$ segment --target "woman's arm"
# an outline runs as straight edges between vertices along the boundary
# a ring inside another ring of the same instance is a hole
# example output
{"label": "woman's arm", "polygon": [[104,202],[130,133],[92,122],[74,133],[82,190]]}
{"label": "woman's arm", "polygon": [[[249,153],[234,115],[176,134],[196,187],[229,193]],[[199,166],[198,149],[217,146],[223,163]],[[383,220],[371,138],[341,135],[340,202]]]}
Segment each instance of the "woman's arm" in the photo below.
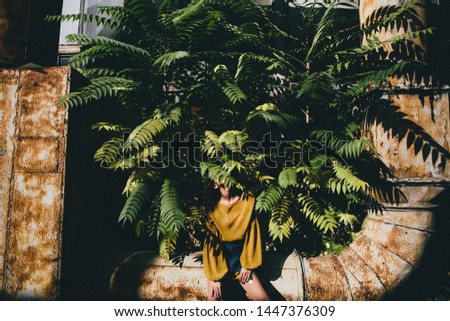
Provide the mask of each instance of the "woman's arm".
{"label": "woman's arm", "polygon": [[209,227],[205,239],[203,249],[203,257],[204,273],[208,280],[214,281],[218,281],[222,279],[227,273],[228,269],[224,255],[221,246],[220,238],[215,234],[214,234]]}
{"label": "woman's arm", "polygon": [[240,257],[240,261],[243,268],[247,270],[252,270],[257,268],[262,265],[262,243],[261,238],[260,227],[257,219],[254,216],[249,223],[249,227],[244,237],[243,251]]}

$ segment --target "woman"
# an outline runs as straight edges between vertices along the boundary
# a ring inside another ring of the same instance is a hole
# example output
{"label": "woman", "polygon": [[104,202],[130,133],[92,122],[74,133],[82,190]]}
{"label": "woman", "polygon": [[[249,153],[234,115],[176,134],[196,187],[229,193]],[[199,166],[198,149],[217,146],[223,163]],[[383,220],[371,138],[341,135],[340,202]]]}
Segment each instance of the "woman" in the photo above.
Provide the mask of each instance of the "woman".
{"label": "woman", "polygon": [[262,264],[262,249],[259,225],[253,210],[256,198],[249,196],[245,197],[243,193],[238,191],[234,188],[229,188],[217,182],[207,182],[206,190],[207,198],[205,205],[207,232],[203,250],[203,261],[205,274],[208,280],[208,300],[218,300],[222,298],[222,281],[226,278],[236,279],[247,293],[253,300],[270,300],[254,270]]}

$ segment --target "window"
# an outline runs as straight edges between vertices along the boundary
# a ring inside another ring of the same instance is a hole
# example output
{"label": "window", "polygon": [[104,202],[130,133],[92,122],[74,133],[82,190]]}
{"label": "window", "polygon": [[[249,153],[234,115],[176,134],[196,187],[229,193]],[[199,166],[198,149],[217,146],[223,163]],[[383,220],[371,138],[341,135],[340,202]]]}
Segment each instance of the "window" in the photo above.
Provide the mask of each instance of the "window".
{"label": "window", "polygon": [[[61,65],[66,65],[69,57],[80,52],[80,46],[68,43],[65,37],[70,34],[83,34],[92,36],[97,35],[105,36],[114,38],[114,31],[109,28],[100,27],[94,22],[85,22],[81,21],[66,21],[61,23],[59,43],[58,64]],[[124,1],[125,0],[64,0],[63,3],[62,14],[77,14],[82,13],[92,15],[97,14],[99,6],[122,6]]]}

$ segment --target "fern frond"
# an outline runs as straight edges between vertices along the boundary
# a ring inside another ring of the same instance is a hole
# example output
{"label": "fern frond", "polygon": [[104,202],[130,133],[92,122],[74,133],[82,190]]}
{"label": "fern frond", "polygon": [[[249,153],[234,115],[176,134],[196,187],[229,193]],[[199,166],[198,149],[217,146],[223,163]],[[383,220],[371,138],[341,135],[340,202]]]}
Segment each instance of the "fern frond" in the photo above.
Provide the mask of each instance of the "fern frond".
{"label": "fern frond", "polygon": [[339,219],[339,223],[342,223],[347,226],[352,226],[357,223],[359,223],[358,217],[353,214],[347,213],[340,213],[336,215]]}
{"label": "fern frond", "polygon": [[355,138],[348,140],[342,138],[335,134],[331,131],[323,130],[318,130],[311,132],[311,137],[316,138],[330,150],[337,154],[346,159],[356,159],[360,157],[365,152],[374,153],[374,149],[373,144],[370,140],[366,139],[355,139]]}
{"label": "fern frond", "polygon": [[278,179],[278,183],[282,188],[286,188],[289,186],[294,186],[294,187],[298,186],[297,177],[297,173],[295,168],[284,168],[280,173]]}
{"label": "fern frond", "polygon": [[320,21],[317,26],[316,32],[305,59],[307,61],[312,61],[317,54],[320,53],[322,43],[329,44],[330,37],[333,33],[331,31],[335,22],[334,14],[336,9],[335,8],[335,3],[333,2],[325,11]]}
{"label": "fern frond", "polygon": [[104,16],[87,14],[83,13],[84,14],[70,14],[54,16],[48,16],[44,19],[49,22],[70,22],[81,21],[86,22],[95,23],[99,26],[109,27],[113,30],[119,30],[123,31],[125,27],[121,22],[115,19],[111,19],[110,17],[106,17]]}
{"label": "fern frond", "polygon": [[273,67],[271,68],[278,67],[276,59],[268,57],[250,52],[246,52],[239,56],[236,71],[234,77],[236,80],[240,79],[242,75],[247,74],[253,74],[251,73],[258,69],[259,65],[269,66],[265,68]]}
{"label": "fern frond", "polygon": [[325,72],[315,72],[310,74],[309,74],[302,84],[299,92],[297,96],[298,98],[302,97],[306,97],[308,99],[325,104],[328,103],[335,94],[335,90],[333,87],[335,80],[331,75]]}
{"label": "fern frond", "polygon": [[273,240],[279,239],[281,243],[284,238],[289,238],[291,234],[291,231],[293,227],[293,220],[290,214],[290,201],[285,195],[281,201],[272,209],[271,214],[271,218],[269,224],[269,234]]}
{"label": "fern frond", "polygon": [[180,23],[198,13],[199,9],[204,5],[205,1],[203,0],[193,0],[187,7],[180,9],[176,12],[175,13],[175,18],[171,21],[175,24],[176,24]]}
{"label": "fern frond", "polygon": [[281,111],[272,103],[266,103],[255,108],[255,110],[251,111],[247,117],[246,122],[253,120],[251,119],[261,118],[265,120],[268,125],[272,123],[276,124],[282,128],[288,128],[288,126],[293,124],[297,119],[295,116],[285,113]]}
{"label": "fern frond", "polygon": [[222,154],[223,150],[223,148],[218,136],[213,132],[211,131],[205,131],[205,137],[202,146],[202,151],[206,153],[208,157],[217,157]]}
{"label": "fern frond", "polygon": [[170,125],[176,125],[180,124],[182,116],[182,111],[180,107],[176,107],[170,111],[166,118],[165,118],[169,126]]}
{"label": "fern frond", "polygon": [[91,126],[92,129],[96,129],[99,131],[103,131],[101,130],[107,131],[120,132],[129,131],[130,129],[119,124],[114,124],[106,122],[97,122]]}
{"label": "fern frond", "polygon": [[336,152],[338,154],[346,159],[356,159],[360,157],[365,151],[373,151],[373,144],[370,140],[364,139],[356,139],[344,142]]}
{"label": "fern frond", "polygon": [[154,65],[160,65],[160,68],[168,67],[169,66],[174,62],[180,59],[182,59],[190,56],[189,52],[185,51],[177,51],[175,52],[171,52],[164,54],[159,57],[158,57],[154,63]]}
{"label": "fern frond", "polygon": [[124,157],[123,143],[123,139],[119,137],[115,137],[105,142],[95,153],[94,156],[94,162],[99,162],[101,167],[110,167],[112,163],[123,159]]}
{"label": "fern frond", "polygon": [[306,218],[307,218],[318,228],[325,233],[329,231],[333,234],[338,225],[333,215],[329,212],[323,209],[319,204],[313,197],[306,195],[300,194],[298,197],[298,201],[302,207],[302,211]]}
{"label": "fern frond", "polygon": [[120,92],[133,90],[137,84],[133,81],[128,79],[115,77],[102,77],[91,80],[91,84],[87,86],[81,88],[77,91],[69,94],[60,99],[57,104],[66,106],[66,107],[70,108],[78,106],[85,105],[94,100],[98,100],[106,98],[111,97],[117,96]]}
{"label": "fern frond", "polygon": [[174,253],[178,237],[179,232],[184,226],[185,215],[180,206],[178,197],[174,183],[170,180],[166,179],[162,186],[160,194],[160,210],[161,212],[158,224],[158,229],[157,236],[160,242],[160,254],[163,258],[168,259],[170,255]]}
{"label": "fern frond", "polygon": [[131,192],[119,216],[118,221],[123,223],[123,226],[127,222],[133,223],[137,218],[143,210],[143,206],[150,200],[151,195],[151,191],[145,182],[139,182]]}
{"label": "fern frond", "polygon": [[224,144],[227,149],[233,152],[241,152],[244,145],[248,138],[248,135],[243,131],[234,130],[230,130],[222,133],[219,137],[218,141],[222,144]]}
{"label": "fern frond", "polygon": [[151,202],[151,206],[150,204],[148,219],[147,232],[150,238],[151,237],[156,236],[158,232],[158,226],[160,218],[161,204],[161,200],[160,195],[156,195]]}
{"label": "fern frond", "polygon": [[223,184],[228,187],[232,186],[237,184],[236,180],[229,174],[229,172],[220,165],[208,162],[201,162],[200,165],[201,172],[202,176],[206,176],[212,180],[220,183]]}
{"label": "fern frond", "polygon": [[[107,68],[90,68],[88,69],[83,69],[85,70],[80,69],[82,75],[89,79],[103,77],[118,76],[118,72],[114,70]],[[83,62],[83,66],[85,66],[90,62],[87,60]],[[78,68],[82,66],[75,66],[71,63],[70,65],[74,68]],[[75,59],[71,61],[75,64]]]}
{"label": "fern frond", "polygon": [[335,161],[333,164],[333,170],[336,176],[339,180],[347,185],[348,189],[354,192],[366,192],[369,188],[369,184],[356,176],[352,170],[349,166],[342,166],[339,162]]}
{"label": "fern frond", "polygon": [[247,100],[247,96],[239,87],[234,81],[230,75],[227,66],[220,64],[222,65],[217,65],[214,69],[215,79],[218,85],[222,90],[225,95],[229,100],[233,104]]}
{"label": "fern frond", "polygon": [[[95,61],[105,58],[121,56],[119,55],[124,51],[119,48],[113,48],[106,45],[95,45],[95,46],[88,48],[77,54],[69,58],[69,66],[73,68],[78,68],[83,75],[90,71],[80,69],[86,67],[89,65],[93,65],[97,62]],[[117,74],[108,68],[109,72],[102,76],[112,76]]]}
{"label": "fern frond", "polygon": [[280,187],[272,185],[268,185],[270,186],[265,190],[257,197],[255,206],[255,210],[259,212],[268,212],[272,210],[275,206],[275,205],[279,203],[284,194],[283,190]]}
{"label": "fern frond", "polygon": [[247,100],[247,96],[246,95],[239,87],[239,86],[229,81],[226,81],[222,87],[222,89],[224,93],[232,104],[236,104],[237,102],[241,102]]}
{"label": "fern frond", "polygon": [[160,153],[161,149],[161,147],[157,145],[148,145],[148,146],[139,151],[136,156],[137,162],[137,167],[141,167],[147,164],[151,164],[157,157]]}
{"label": "fern frond", "polygon": [[142,172],[138,170],[134,170],[130,175],[128,178],[124,188],[122,192],[123,195],[126,195],[127,198],[136,186],[140,183],[144,181],[144,179],[148,178],[153,181],[156,180],[157,174],[156,172],[149,171],[144,174],[146,175],[141,175],[143,174]]}
{"label": "fern frond", "polygon": [[232,159],[228,159],[227,161],[223,163],[222,167],[229,173],[231,174],[231,172],[235,169],[237,169],[239,173],[242,171],[243,171],[247,172],[247,168],[241,163],[237,161]]}
{"label": "fern frond", "polygon": [[152,55],[148,51],[142,48],[120,41],[109,38],[102,36],[93,36],[77,34],[70,34],[66,36],[66,40],[70,43],[75,43],[81,45],[103,45],[114,48],[120,48],[130,53],[138,54],[146,57],[150,57]]}
{"label": "fern frond", "polygon": [[157,118],[153,118],[146,121],[138,126],[132,131],[127,139],[124,144],[124,150],[139,149],[145,147],[153,142],[153,138],[159,133],[163,131],[167,127],[167,123],[165,120]]}

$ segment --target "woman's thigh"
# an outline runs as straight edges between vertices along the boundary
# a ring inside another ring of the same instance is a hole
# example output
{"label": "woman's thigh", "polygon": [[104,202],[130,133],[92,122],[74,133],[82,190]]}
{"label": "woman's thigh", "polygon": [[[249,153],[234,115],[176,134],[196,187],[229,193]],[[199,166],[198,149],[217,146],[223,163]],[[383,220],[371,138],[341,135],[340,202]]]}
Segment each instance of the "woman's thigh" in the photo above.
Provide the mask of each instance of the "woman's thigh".
{"label": "woman's thigh", "polygon": [[250,297],[255,301],[263,301],[270,300],[268,296],[259,279],[255,273],[252,274],[253,280],[241,285]]}

